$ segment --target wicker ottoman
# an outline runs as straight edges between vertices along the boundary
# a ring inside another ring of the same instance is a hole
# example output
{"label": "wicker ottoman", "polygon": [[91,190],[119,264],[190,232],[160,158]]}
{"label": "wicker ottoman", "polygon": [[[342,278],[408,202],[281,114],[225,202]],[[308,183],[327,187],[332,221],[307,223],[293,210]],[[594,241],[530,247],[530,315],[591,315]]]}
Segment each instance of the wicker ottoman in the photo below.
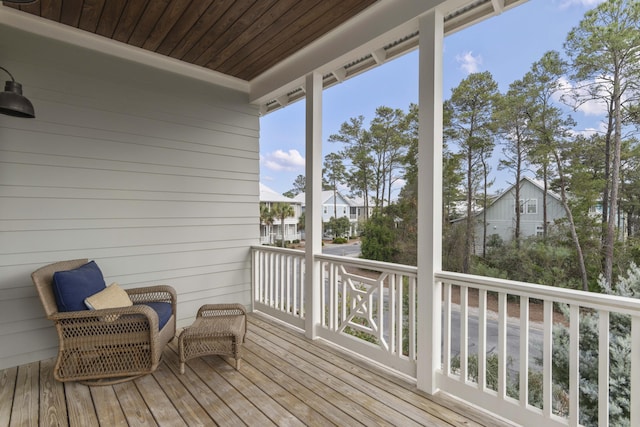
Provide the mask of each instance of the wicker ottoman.
{"label": "wicker ottoman", "polygon": [[192,325],[184,329],[180,334],[178,340],[179,349],[180,369],[182,375],[185,370],[185,362],[189,359],[206,355],[225,355],[234,357],[236,370],[240,368],[241,348],[244,342],[247,327],[246,310],[241,304],[209,304],[201,307],[198,311],[196,319]]}

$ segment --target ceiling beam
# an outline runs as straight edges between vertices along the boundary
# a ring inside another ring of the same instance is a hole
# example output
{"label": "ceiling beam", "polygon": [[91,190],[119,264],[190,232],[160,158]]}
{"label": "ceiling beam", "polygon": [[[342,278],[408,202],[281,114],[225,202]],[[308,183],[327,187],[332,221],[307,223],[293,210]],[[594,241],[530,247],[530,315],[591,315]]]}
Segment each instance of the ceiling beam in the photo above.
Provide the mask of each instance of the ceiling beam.
{"label": "ceiling beam", "polygon": [[505,7],[505,0],[492,0],[492,4],[495,12],[496,14],[500,14],[504,11]]}

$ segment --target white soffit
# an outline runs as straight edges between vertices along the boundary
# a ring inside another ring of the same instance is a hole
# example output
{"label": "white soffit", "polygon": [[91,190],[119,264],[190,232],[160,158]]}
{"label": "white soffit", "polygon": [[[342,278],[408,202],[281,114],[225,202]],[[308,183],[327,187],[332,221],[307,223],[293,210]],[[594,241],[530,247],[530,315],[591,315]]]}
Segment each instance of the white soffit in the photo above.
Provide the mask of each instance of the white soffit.
{"label": "white soffit", "polygon": [[[417,47],[418,17],[436,8],[448,19],[445,23],[445,35],[451,34],[524,3],[529,0],[381,0],[357,16],[254,79],[250,83],[250,102],[261,105],[261,112],[265,114],[304,97],[304,76],[315,71],[324,77],[324,87],[329,87],[376,66],[381,65],[380,58],[386,61]],[[393,46],[387,52],[387,56],[382,55],[383,47]]]}

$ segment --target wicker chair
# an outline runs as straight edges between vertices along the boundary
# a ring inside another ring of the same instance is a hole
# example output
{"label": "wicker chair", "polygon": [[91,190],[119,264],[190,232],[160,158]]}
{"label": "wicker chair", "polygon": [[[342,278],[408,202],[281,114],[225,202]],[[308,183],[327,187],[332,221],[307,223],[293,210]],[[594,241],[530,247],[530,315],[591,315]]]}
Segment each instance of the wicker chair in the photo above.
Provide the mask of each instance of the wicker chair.
{"label": "wicker chair", "polygon": [[[87,263],[87,258],[58,262],[45,266],[33,272],[31,276],[36,288],[48,319],[54,322],[59,337],[59,346],[57,360],[54,370],[54,378],[59,381],[78,381],[91,385],[99,384],[104,385],[126,381],[153,372],[159,365],[163,349],[175,337],[176,327],[176,292],[172,287],[164,285],[130,289],[126,291],[134,305],[129,307],[91,310],[59,312],[52,285],[54,272],[75,269]],[[158,328],[158,314],[149,306],[143,303],[164,302],[171,304],[172,314],[162,329]]]}

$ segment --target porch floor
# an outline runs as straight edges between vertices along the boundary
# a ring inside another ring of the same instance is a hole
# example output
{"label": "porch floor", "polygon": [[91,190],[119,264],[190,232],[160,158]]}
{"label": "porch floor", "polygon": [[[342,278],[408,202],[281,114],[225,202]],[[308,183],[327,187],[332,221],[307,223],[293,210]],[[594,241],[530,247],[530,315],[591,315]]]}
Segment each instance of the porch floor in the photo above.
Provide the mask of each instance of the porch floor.
{"label": "porch floor", "polygon": [[249,318],[249,329],[239,373],[232,366],[233,362],[214,356],[193,359],[188,362],[185,374],[180,376],[176,342],[165,351],[162,364],[154,374],[113,386],[89,387],[76,383],[59,383],[52,378],[53,359],[0,371],[0,426],[62,425],[83,426],[158,425],[162,426],[229,425],[267,426],[272,425],[352,426],[361,425],[496,426],[509,425],[484,413],[445,396],[428,396],[400,377],[345,354],[325,343],[307,340],[301,333],[280,325],[262,316],[253,314]]}

